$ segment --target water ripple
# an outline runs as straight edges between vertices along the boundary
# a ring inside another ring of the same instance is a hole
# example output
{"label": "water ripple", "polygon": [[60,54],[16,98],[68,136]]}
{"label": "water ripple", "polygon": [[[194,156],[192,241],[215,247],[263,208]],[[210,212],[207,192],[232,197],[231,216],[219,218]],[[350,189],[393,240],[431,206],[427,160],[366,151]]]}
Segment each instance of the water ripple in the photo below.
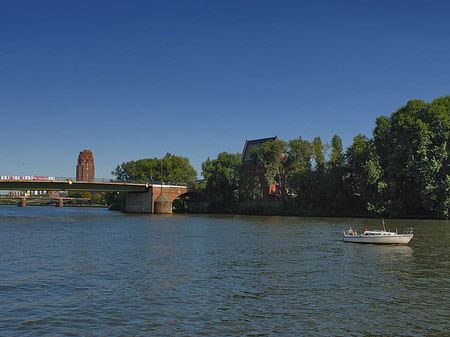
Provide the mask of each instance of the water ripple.
{"label": "water ripple", "polygon": [[[341,230],[349,226],[360,228],[370,225],[372,220],[354,219],[318,219],[224,216],[133,216],[94,209],[45,209],[37,207],[21,209],[0,206],[0,254],[1,269],[0,280],[0,335],[11,336],[130,336],[232,336],[315,335],[336,336],[366,336],[370,335],[399,336],[445,335],[448,330],[450,294],[449,248],[450,222],[413,222],[415,237],[409,246],[386,246],[346,244],[341,241]],[[400,229],[411,226],[411,222],[392,221]]]}

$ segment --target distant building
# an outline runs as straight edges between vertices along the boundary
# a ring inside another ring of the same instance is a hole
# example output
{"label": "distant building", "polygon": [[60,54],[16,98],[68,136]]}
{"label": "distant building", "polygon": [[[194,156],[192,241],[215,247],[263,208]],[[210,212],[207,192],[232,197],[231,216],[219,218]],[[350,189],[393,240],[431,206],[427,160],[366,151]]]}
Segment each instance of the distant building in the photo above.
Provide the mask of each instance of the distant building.
{"label": "distant building", "polygon": [[246,140],[242,154],[242,164],[244,171],[256,173],[261,187],[260,193],[260,197],[264,200],[268,200],[270,196],[275,195],[279,195],[279,187],[274,182],[269,186],[265,180],[264,173],[264,169],[260,163],[256,163],[256,166],[252,165],[251,152],[251,148],[255,147],[260,149],[264,143],[271,141],[277,141],[278,137],[277,136],[273,137],[253,140]]}
{"label": "distant building", "polygon": [[95,175],[95,168],[93,156],[92,151],[88,150],[85,150],[79,153],[78,162],[76,170],[76,180],[79,181],[94,181]]}

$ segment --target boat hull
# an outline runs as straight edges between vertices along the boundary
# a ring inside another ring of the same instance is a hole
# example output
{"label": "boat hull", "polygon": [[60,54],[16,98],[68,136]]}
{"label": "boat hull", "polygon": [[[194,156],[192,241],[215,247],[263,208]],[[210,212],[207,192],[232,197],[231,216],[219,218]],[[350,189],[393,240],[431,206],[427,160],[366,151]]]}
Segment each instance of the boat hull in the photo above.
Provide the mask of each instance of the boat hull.
{"label": "boat hull", "polygon": [[381,244],[408,244],[412,238],[414,234],[409,234],[403,235],[381,235],[377,236],[349,235],[344,235],[343,242],[358,243]]}

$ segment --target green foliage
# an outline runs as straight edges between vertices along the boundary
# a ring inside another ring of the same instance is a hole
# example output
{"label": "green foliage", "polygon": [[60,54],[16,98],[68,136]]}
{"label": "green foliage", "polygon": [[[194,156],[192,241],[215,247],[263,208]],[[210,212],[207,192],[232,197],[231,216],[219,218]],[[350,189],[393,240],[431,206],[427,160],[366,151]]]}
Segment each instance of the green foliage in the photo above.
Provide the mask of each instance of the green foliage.
{"label": "green foliage", "polygon": [[306,140],[304,140],[300,138],[289,141],[287,147],[286,155],[283,160],[285,172],[285,178],[286,188],[290,194],[294,194],[298,195],[304,192],[303,179],[305,179],[305,174],[311,170],[311,165],[313,150],[312,144]]}
{"label": "green foliage", "polygon": [[284,158],[285,168],[292,173],[294,172],[303,171],[311,169],[311,162],[312,158],[313,150],[312,144],[306,140],[304,140],[299,137],[298,139],[295,139],[288,142],[286,157]]}
{"label": "green foliage", "polygon": [[248,167],[244,170],[241,171],[239,187],[239,195],[242,201],[252,201],[256,200],[261,197],[261,184],[257,175],[255,171],[255,166],[251,167]]}
{"label": "green foliage", "polygon": [[[293,202],[289,201],[290,213],[302,215],[329,215],[366,216],[370,214],[375,216],[404,217],[429,217],[450,219],[450,156],[448,150],[450,131],[450,95],[426,103],[420,100],[412,100],[389,116],[378,116],[371,139],[359,134],[355,137],[352,143],[344,153],[341,139],[336,135],[332,137],[330,148],[317,137],[310,143],[300,138],[289,141],[282,162],[285,184]],[[263,157],[260,150],[256,159],[264,165],[266,179],[270,180],[275,176],[280,163],[274,155]],[[331,153],[327,158],[328,147]],[[311,166],[312,159],[315,165]]]}
{"label": "green foliage", "polygon": [[324,145],[323,145],[320,137],[315,137],[312,143],[313,151],[313,157],[315,161],[317,170],[323,170],[324,166],[325,156],[326,149]]}
{"label": "green foliage", "polygon": [[378,194],[384,194],[384,200],[391,202],[391,210],[387,212],[395,216],[404,216],[415,215],[428,216],[433,215],[439,218],[448,218],[449,209],[447,205],[449,204],[446,182],[450,173],[447,146],[450,130],[450,97],[446,96],[435,100],[431,103],[426,103],[420,100],[412,100],[388,117],[378,117],[373,134],[374,138],[375,150],[380,159],[380,165],[383,171],[385,186]]}
{"label": "green foliage", "polygon": [[350,207],[350,189],[345,180],[348,175],[348,171],[344,165],[344,157],[342,141],[338,135],[333,135],[331,142],[331,154],[328,162],[327,163],[327,170],[325,176],[326,187],[321,187],[323,194],[325,212],[329,215],[346,215]]}
{"label": "green foliage", "polygon": [[[287,144],[283,141],[278,140],[276,141],[270,141],[263,143],[260,148],[256,147],[250,148],[251,163],[246,166],[241,173],[240,185],[240,195],[242,200],[250,201],[261,197],[261,188],[270,187],[275,183],[279,187],[281,188],[282,197],[284,198],[285,192],[282,181],[284,178],[283,156],[285,155]],[[261,177],[259,173],[262,173]]]}
{"label": "green foliage", "polygon": [[107,205],[109,205],[109,209],[112,210],[122,210],[122,207],[124,198],[124,194],[119,192],[106,192],[104,195],[104,200]]}
{"label": "green foliage", "polygon": [[261,165],[264,169],[264,174],[265,182],[269,188],[275,182],[280,186],[283,173],[283,156],[285,153],[287,144],[283,141],[279,140],[277,141],[270,141],[263,144],[259,151],[259,156]]}
{"label": "green foliage", "polygon": [[214,209],[221,210],[230,211],[236,206],[238,199],[238,194],[240,171],[241,167],[240,162],[241,158],[240,154],[231,154],[224,152],[218,155],[217,159],[212,160],[208,158],[206,162],[202,163],[202,174],[206,181],[205,190],[206,194],[208,195]]}
{"label": "green foliage", "polygon": [[[220,153],[215,160],[208,159],[202,165],[202,171],[205,181],[195,186],[204,190],[216,211],[233,211],[239,208],[239,204],[247,203],[246,211],[250,213],[330,216],[429,217],[450,219],[450,156],[448,150],[450,135],[450,95],[426,103],[420,100],[411,100],[390,115],[377,117],[371,139],[360,134],[353,138],[353,143],[344,151],[341,138],[334,134],[329,145],[322,143],[321,137],[315,137],[312,142],[300,138],[287,141],[271,141],[250,149],[250,163],[242,168],[239,154]],[[126,180],[193,182],[196,176],[187,159],[168,154],[162,159],[146,159],[124,163],[113,172],[119,181]],[[261,188],[271,187],[274,182],[279,186],[283,197],[280,203],[267,204],[261,198]]]}
{"label": "green foliage", "polygon": [[80,194],[81,197],[84,198],[92,198],[92,194],[90,192],[86,191],[82,191]]}
{"label": "green foliage", "polygon": [[334,167],[338,167],[342,166],[344,158],[343,153],[343,147],[341,138],[337,135],[334,135],[331,141],[331,150],[330,165]]}
{"label": "green foliage", "polygon": [[68,197],[73,198],[81,198],[81,192],[77,191],[68,191]]}
{"label": "green foliage", "polygon": [[104,202],[104,193],[95,193],[92,198],[92,203],[96,204],[100,205],[98,204],[103,204]]}
{"label": "green foliage", "polygon": [[127,162],[117,166],[113,172],[111,173],[116,176],[117,181],[155,181],[160,182],[183,183],[194,184],[197,178],[197,173],[194,168],[190,165],[188,158],[176,156],[168,153],[161,159],[153,158]]}

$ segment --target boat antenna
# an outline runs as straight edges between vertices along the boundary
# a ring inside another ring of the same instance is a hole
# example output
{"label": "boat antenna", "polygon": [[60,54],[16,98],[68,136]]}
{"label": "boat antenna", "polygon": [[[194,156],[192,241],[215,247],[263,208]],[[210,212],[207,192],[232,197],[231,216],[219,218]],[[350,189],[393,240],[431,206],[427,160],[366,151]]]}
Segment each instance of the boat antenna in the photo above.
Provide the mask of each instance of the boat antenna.
{"label": "boat antenna", "polygon": [[384,218],[382,218],[382,223],[384,231],[386,231],[384,220]]}

